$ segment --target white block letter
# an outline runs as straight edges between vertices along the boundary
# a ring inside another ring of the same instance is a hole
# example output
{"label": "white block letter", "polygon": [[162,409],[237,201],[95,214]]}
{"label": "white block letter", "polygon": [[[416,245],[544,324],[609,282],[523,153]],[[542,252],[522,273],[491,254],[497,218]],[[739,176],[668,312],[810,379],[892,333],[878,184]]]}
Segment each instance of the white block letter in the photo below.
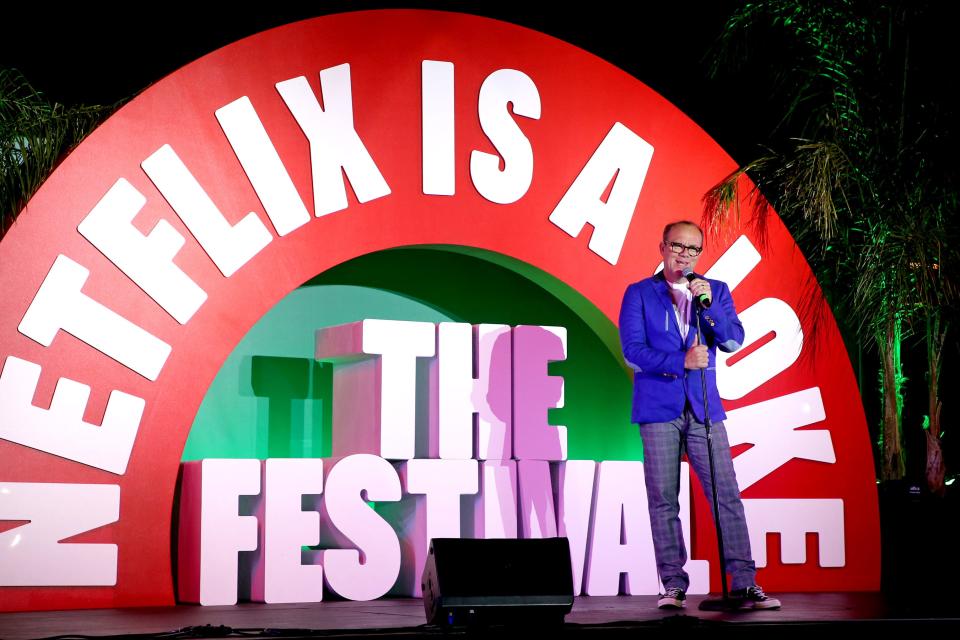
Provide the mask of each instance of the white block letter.
{"label": "white block letter", "polygon": [[767,565],[766,533],[779,533],[781,541],[781,559],[784,564],[804,564],[806,560],[806,534],[812,532],[818,535],[819,567],[843,567],[845,562],[844,505],[841,499],[744,499],[743,504],[748,524],[752,553],[759,568]]}
{"label": "white block letter", "polygon": [[590,553],[586,571],[585,591],[589,595],[617,595],[619,591],[620,575],[626,573],[626,591],[628,595],[652,594],[658,592],[659,585],[651,535],[642,463],[633,461],[606,461],[599,464],[596,502]]}
{"label": "white block letter", "polygon": [[[508,105],[513,104],[513,114],[539,120],[541,111],[540,97],[535,84],[525,73],[511,69],[501,69],[489,75],[482,84],[478,101],[478,112],[482,129],[500,155],[490,154],[475,150],[471,154],[470,169],[473,182],[479,193],[489,201],[500,204],[508,204],[518,201],[529,189],[533,175],[533,152],[529,141],[513,118]],[[499,169],[502,156],[505,169]]]}
{"label": "white block letter", "polygon": [[[439,323],[437,330],[437,357],[433,364],[436,369],[434,390],[437,404],[437,416],[431,416],[430,456],[448,459],[509,459],[512,450],[511,405],[512,382],[511,329],[505,325],[472,325],[459,323]],[[474,432],[474,414],[478,428]]]}
{"label": "white block letter", "polygon": [[404,541],[402,567],[395,595],[421,597],[421,578],[428,551],[429,540],[433,538],[460,538],[466,514],[460,509],[464,501],[469,507],[476,504],[474,500],[464,500],[464,496],[475,496],[478,491],[478,462],[474,460],[413,459],[396,465],[405,490],[404,500],[390,507],[389,517]]}
{"label": "white block letter", "polygon": [[115,390],[110,393],[101,427],[83,421],[91,387],[65,378],[59,379],[48,410],[35,406],[32,402],[41,372],[40,365],[8,355],[0,379],[0,438],[121,475],[125,473],[145,405],[144,399]]}
{"label": "white block letter", "polygon": [[239,161],[264,207],[266,212],[279,236],[284,236],[308,222],[311,218],[264,127],[248,97],[244,96],[216,111],[216,116]]}
{"label": "white block letter", "polygon": [[397,473],[388,462],[376,456],[362,454],[340,459],[327,474],[324,511],[333,526],[358,549],[332,549],[321,552],[325,579],[329,587],[338,594],[350,600],[372,600],[384,595],[396,581],[400,569],[401,555],[399,539],[390,525],[366,504],[366,500],[393,502],[401,499],[401,487]]}
{"label": "white block letter", "polygon": [[595,478],[597,462],[585,460],[569,460],[553,464],[554,485],[557,493],[557,513],[558,535],[568,538],[571,552],[571,565],[574,583],[574,595],[580,595],[583,582],[584,568],[590,535],[590,518],[594,497]]}
{"label": "white block letter", "polygon": [[323,459],[304,458],[300,459],[267,459],[262,464],[263,489],[257,516],[261,532],[260,556],[251,581],[251,598],[256,601],[271,603],[321,602],[323,593],[323,567],[318,565],[304,565],[301,561],[301,546],[316,546],[320,541],[320,517],[318,511],[302,511],[302,496],[307,495],[320,495],[323,490]]}
{"label": "white block letter", "polygon": [[0,520],[29,520],[29,523],[0,533],[0,586],[112,586],[116,584],[118,549],[116,544],[63,543],[59,541],[117,521],[119,517],[120,489],[117,485],[0,482]]}
{"label": "white block letter", "polygon": [[169,145],[164,145],[141,163],[143,169],[224,276],[231,276],[272,241],[272,236],[258,216],[252,211],[232,227],[200,184]]}
{"label": "white block letter", "polygon": [[185,324],[207,298],[207,294],[174,263],[174,258],[184,243],[184,239],[166,220],[160,220],[146,237],[133,226],[132,221],[147,199],[128,182],[121,177],[78,226],[78,231],[167,312],[181,324]]}
{"label": "white block letter", "polygon": [[[359,322],[325,328],[317,331],[316,359],[324,361],[340,361],[334,369],[335,404],[334,409],[334,453],[353,453],[350,448],[365,452],[372,452],[389,459],[408,459],[414,457],[416,441],[416,360],[420,357],[432,357],[435,352],[435,326],[431,323],[407,321],[366,320]],[[379,356],[374,360],[356,361],[370,356]],[[341,377],[345,385],[338,384]]]}
{"label": "white block letter", "polygon": [[[717,382],[720,395],[725,399],[740,399],[792,365],[800,355],[803,343],[803,333],[797,315],[787,303],[775,298],[765,298],[739,314],[745,330],[745,340],[742,349],[749,350],[749,346],[772,331],[773,339],[738,359],[736,353],[717,352]],[[736,362],[732,365],[726,363],[732,356]]]}
{"label": "white block letter", "polygon": [[455,195],[455,131],[454,66],[451,62],[424,60],[422,64],[422,147],[423,193],[429,195]]}
{"label": "white block letter", "polygon": [[258,526],[256,516],[239,516],[239,496],[260,494],[260,461],[249,459],[206,459],[182,464],[180,523],[178,534],[178,595],[182,601],[210,605],[225,605],[236,604],[238,599],[238,552],[256,550],[258,542]]}
{"label": "white block letter", "polygon": [[745,235],[741,235],[720,257],[706,273],[706,277],[720,280],[726,283],[732,292],[760,262],[761,256],[757,250]]}
{"label": "white block letter", "polygon": [[829,429],[801,430],[797,429],[825,420],[825,413],[819,388],[809,389],[729,411],[725,424],[731,446],[746,443],[755,445],[735,457],[734,461],[739,487],[742,491],[794,458],[812,460],[831,464],[837,462]]}
{"label": "white block letter", "polygon": [[305,77],[301,76],[281,82],[275,86],[309,141],[313,174],[313,188],[315,204],[314,215],[318,217],[347,208],[347,199],[342,173],[345,172],[359,201],[363,203],[390,194],[390,189],[354,127],[350,68],[347,63],[320,71],[320,82],[324,104],[322,108]]}
{"label": "white block letter", "polygon": [[[611,264],[617,263],[653,153],[652,146],[620,123],[616,123],[550,215],[550,221],[573,237],[577,237],[587,222],[595,228],[589,242],[589,249]],[[602,196],[613,178],[617,177],[607,200],[603,203]]]}
{"label": "white block letter", "polygon": [[[644,469],[642,463],[627,461],[608,461],[600,463],[597,482],[593,528],[590,544],[590,555],[587,561],[585,590],[588,595],[617,595],[620,574],[625,574],[626,593],[631,595],[656,594],[660,589],[651,534],[646,491],[644,487]],[[679,515],[685,547],[690,550],[690,524],[689,465],[683,462],[680,468]],[[709,562],[701,560],[691,560],[689,556],[684,568],[691,578],[688,593],[707,593],[709,589]]]}
{"label": "white block letter", "polygon": [[83,294],[81,290],[89,275],[88,270],[65,256],[59,254],[18,327],[20,332],[45,346],[50,346],[59,329],[65,331],[150,380],[156,380],[171,350],[170,346],[101,304]]}

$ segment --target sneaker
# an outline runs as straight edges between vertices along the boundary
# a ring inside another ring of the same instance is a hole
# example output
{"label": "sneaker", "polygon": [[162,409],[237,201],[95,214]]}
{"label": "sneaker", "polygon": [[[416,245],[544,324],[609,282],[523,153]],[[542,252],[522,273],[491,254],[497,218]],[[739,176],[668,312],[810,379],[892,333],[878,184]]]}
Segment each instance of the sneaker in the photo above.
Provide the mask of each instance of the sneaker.
{"label": "sneaker", "polygon": [[665,592],[659,596],[657,606],[661,609],[678,609],[686,607],[685,601],[686,597],[683,589],[676,587],[666,588]]}
{"label": "sneaker", "polygon": [[739,608],[744,609],[779,609],[782,603],[777,599],[766,595],[758,585],[754,585],[744,589],[734,590],[730,593],[732,597],[741,600]]}

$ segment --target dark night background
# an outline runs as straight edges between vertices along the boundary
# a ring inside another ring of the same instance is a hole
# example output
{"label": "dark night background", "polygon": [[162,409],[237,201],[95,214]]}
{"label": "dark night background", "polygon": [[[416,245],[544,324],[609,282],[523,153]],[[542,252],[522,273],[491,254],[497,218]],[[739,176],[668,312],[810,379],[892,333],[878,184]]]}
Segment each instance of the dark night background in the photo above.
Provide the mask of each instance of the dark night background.
{"label": "dark night background", "polygon": [[[789,56],[755,61],[738,70],[726,69],[716,80],[708,75],[709,62],[716,54],[713,46],[728,16],[743,3],[726,0],[712,2],[616,3],[606,0],[578,3],[472,2],[462,1],[397,3],[364,1],[270,2],[242,9],[239,4],[129,5],[111,11],[84,5],[54,10],[52,6],[20,7],[3,18],[17,21],[18,28],[8,24],[0,43],[0,67],[16,68],[51,101],[67,104],[110,104],[129,98],[178,68],[218,48],[264,30],[303,19],[347,11],[384,8],[424,8],[465,12],[499,19],[540,31],[578,46],[622,68],[664,96],[694,120],[741,164],[757,156],[783,112],[774,95],[777,65],[789,64]],[[911,77],[917,91],[938,105],[937,129],[952,143],[942,148],[956,149],[954,118],[960,114],[954,95],[960,93],[956,26],[960,17],[960,2],[919,1],[906,4],[924,8],[914,28]],[[885,506],[882,499],[886,582],[890,577],[888,560],[894,552],[905,565],[927,565],[920,557],[930,545],[959,546],[943,536],[956,532],[955,514],[920,515],[910,506]],[[904,363],[907,382],[904,418],[904,441],[908,452],[906,480],[894,489],[913,502],[919,502],[924,470],[924,436],[918,425],[926,409],[922,335],[904,345]],[[944,448],[948,478],[955,476],[960,465],[952,440],[957,439],[957,379],[958,341],[954,337],[945,347],[942,381]],[[859,368],[864,407],[874,440],[880,416],[876,354],[850,352],[855,369]],[[929,579],[925,572],[957,575],[954,571],[919,566],[897,576],[909,583]],[[954,166],[960,166],[952,152],[929,160]],[[937,536],[929,530],[944,527]]]}
{"label": "dark night background", "polygon": [[[576,45],[631,73],[690,116],[740,163],[752,158],[783,113],[773,94],[777,61],[762,59],[737,70],[729,69],[716,79],[708,78],[709,63],[716,53],[713,45],[734,9],[747,3],[743,0],[699,0],[680,2],[618,2],[603,0],[568,5],[498,0],[410,0],[405,2],[365,0],[318,0],[313,2],[276,0],[241,9],[238,4],[217,2],[169,2],[109,9],[84,2],[61,7],[24,3],[3,15],[3,22],[11,21],[0,39],[0,67],[15,67],[50,100],[67,104],[110,104],[130,97],[184,65],[216,49],[253,34],[288,23],[332,13],[383,8],[419,8],[463,12],[502,20],[540,31]],[[925,7],[914,29],[912,75],[916,86],[924,85],[943,97],[960,93],[959,55],[955,40],[960,17],[960,3],[944,0],[901,0],[902,4]],[[872,0],[850,0],[854,5]]]}
{"label": "dark night background", "polygon": [[236,4],[196,2],[192,5],[167,3],[108,11],[78,4],[59,9],[22,5],[17,9],[19,28],[6,30],[0,42],[0,67],[17,67],[49,100],[70,104],[109,104],[131,96],[180,67],[216,49],[253,34],[291,22],[333,13],[380,8],[421,8],[455,11],[486,16],[535,29],[576,45],[624,69],[666,97],[713,135],[728,152],[734,152],[740,134],[722,135],[731,128],[727,121],[735,117],[751,123],[762,107],[737,117],[737,110],[754,103],[750,96],[730,91],[732,78],[716,83],[705,82],[707,52],[737,2],[616,3],[609,0],[575,4],[563,10],[560,4],[489,1],[429,1],[389,2],[332,0],[312,2],[269,2],[242,9]]}

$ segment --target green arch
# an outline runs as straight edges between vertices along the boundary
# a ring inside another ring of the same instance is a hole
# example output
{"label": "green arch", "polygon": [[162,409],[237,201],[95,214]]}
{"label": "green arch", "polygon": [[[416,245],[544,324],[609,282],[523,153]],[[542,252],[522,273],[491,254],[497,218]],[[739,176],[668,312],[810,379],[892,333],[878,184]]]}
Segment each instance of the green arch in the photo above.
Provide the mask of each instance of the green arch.
{"label": "green arch", "polygon": [[551,374],[565,378],[565,407],[550,411],[549,422],[568,427],[568,452],[571,459],[616,460],[642,460],[641,440],[629,420],[631,382],[620,353],[617,329],[590,301],[552,275],[508,256],[470,247],[443,245],[397,247],[361,256],[323,272],[289,294],[257,322],[231,353],[208,390],[195,419],[183,453],[182,460],[209,458],[325,457],[330,455],[331,393],[332,367],[313,361],[315,329],[370,318],[479,323],[551,325],[568,329],[568,359],[548,366]]}

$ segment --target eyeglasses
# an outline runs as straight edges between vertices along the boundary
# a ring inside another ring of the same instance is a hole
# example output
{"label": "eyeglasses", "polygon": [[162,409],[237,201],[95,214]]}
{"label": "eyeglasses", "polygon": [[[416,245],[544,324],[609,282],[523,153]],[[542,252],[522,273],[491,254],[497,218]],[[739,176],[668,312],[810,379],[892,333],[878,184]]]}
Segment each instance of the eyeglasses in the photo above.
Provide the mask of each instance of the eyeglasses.
{"label": "eyeglasses", "polygon": [[702,247],[687,245],[677,242],[668,242],[667,245],[673,253],[680,254],[685,250],[687,250],[689,256],[694,257],[698,256],[702,252]]}

